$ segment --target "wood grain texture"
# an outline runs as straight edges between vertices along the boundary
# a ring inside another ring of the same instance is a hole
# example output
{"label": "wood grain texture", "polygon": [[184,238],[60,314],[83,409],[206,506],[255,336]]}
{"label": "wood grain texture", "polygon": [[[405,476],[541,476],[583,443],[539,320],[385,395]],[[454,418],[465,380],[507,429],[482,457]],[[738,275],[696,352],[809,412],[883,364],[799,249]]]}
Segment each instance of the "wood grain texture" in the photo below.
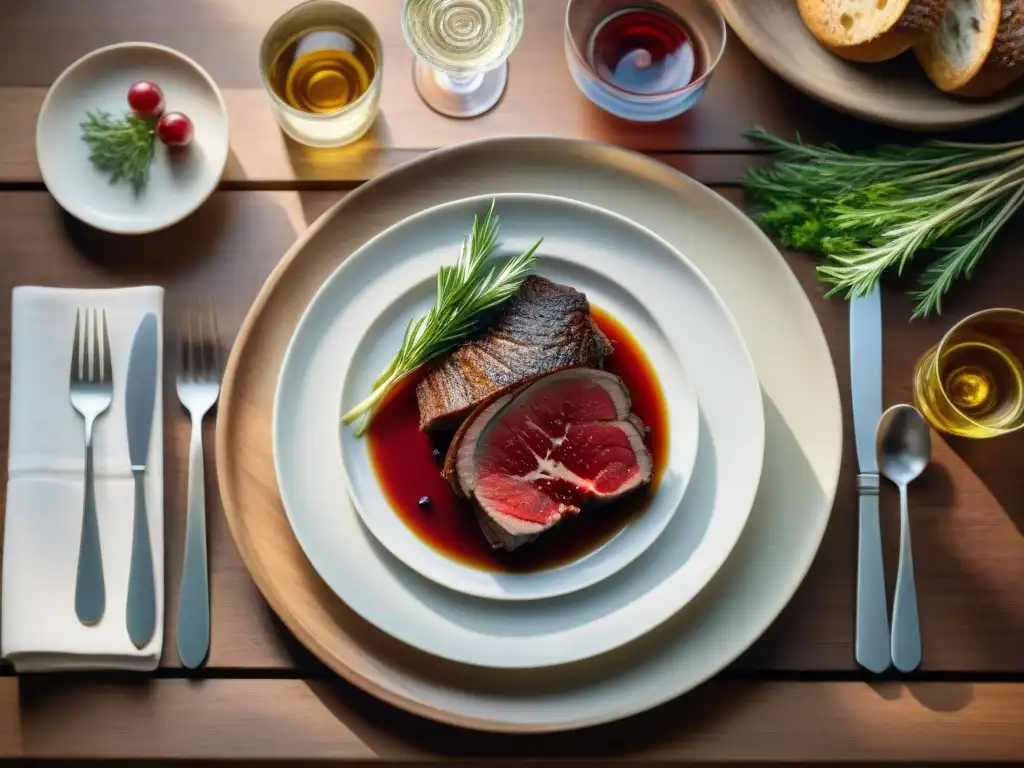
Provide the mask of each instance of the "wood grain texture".
{"label": "wood grain texture", "polygon": [[479,118],[462,121],[441,117],[425,106],[413,89],[411,74],[412,56],[399,29],[400,0],[353,0],[377,25],[386,51],[380,118],[371,133],[355,145],[337,150],[310,150],[286,138],[276,125],[260,83],[255,56],[261,36],[273,20],[292,3],[287,0],[185,0],[173,3],[131,0],[90,0],[89,4],[54,0],[5,5],[0,30],[0,155],[0,182],[39,182],[34,155],[35,122],[46,88],[66,66],[95,47],[127,40],[146,40],[170,45],[197,59],[222,87],[229,108],[232,151],[225,176],[229,183],[263,186],[299,182],[353,182],[368,179],[418,153],[471,139],[508,134],[556,135],[592,139],[648,151],[748,151],[751,147],[741,133],[755,122],[788,136],[798,129],[809,138],[834,135],[837,116],[796,92],[758,63],[737,40],[731,41],[699,107],[676,119],[652,124],[631,123],[608,114],[589,103],[575,87],[563,59],[563,3],[548,0],[527,0],[524,37],[512,57],[509,89],[497,109]]}
{"label": "wood grain texture", "polygon": [[[264,91],[252,88],[226,88],[223,92],[229,115],[232,144],[221,187],[233,189],[315,188],[325,186],[353,186],[440,146],[508,132],[555,134],[595,138],[601,134],[586,130],[564,130],[552,125],[548,131],[523,125],[511,131],[449,120],[445,122],[428,110],[426,115],[409,114],[392,121],[388,114],[380,117],[371,132],[354,144],[340,149],[310,149],[297,144],[281,132],[267,106]],[[35,184],[43,182],[35,156],[35,121],[46,92],[45,88],[0,88],[0,135],[6,138],[0,145],[0,183]],[[659,152],[668,162],[710,183],[732,183],[753,159],[748,155]],[[415,107],[421,102],[415,94],[401,103]],[[446,133],[446,123],[456,122],[457,136]],[[637,136],[631,145],[643,146],[642,136]],[[605,137],[614,143],[630,146],[611,137]],[[394,131],[391,126],[404,126],[404,130]],[[763,163],[762,157],[754,157],[752,162]]]}
{"label": "wood grain texture", "polygon": [[539,737],[498,737],[441,726],[401,713],[337,681],[261,680],[117,680],[28,678],[0,680],[0,705],[6,709],[0,732],[0,755],[42,759],[333,759],[351,761],[496,758],[508,762],[526,759],[594,759],[624,761],[715,761],[772,759],[810,761],[853,760],[1005,760],[1019,758],[1024,742],[1018,714],[1024,707],[1024,684],[973,684],[751,683],[715,682],[643,716],[591,731]]}

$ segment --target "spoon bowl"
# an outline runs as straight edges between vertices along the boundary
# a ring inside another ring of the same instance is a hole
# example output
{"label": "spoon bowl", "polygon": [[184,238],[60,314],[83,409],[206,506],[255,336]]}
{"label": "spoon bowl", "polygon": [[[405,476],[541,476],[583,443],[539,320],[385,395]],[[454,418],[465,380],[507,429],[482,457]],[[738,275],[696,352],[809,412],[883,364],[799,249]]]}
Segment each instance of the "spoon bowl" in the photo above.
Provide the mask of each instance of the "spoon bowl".
{"label": "spoon bowl", "polygon": [[922,415],[914,406],[900,403],[884,411],[879,423],[877,433],[877,451],[879,468],[884,476],[897,485],[908,484],[922,473],[930,461],[931,452],[930,439],[930,430]]}

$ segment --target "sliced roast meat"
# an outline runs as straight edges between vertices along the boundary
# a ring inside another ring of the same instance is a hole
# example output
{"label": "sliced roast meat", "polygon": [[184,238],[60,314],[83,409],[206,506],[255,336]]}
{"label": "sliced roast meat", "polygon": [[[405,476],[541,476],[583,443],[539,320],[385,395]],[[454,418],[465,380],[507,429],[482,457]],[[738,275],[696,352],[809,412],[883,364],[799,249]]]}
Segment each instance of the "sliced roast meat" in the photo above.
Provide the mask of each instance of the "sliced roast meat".
{"label": "sliced roast meat", "polygon": [[511,550],[531,541],[567,517],[577,515],[588,506],[620,498],[652,481],[653,461],[645,443],[646,427],[630,410],[630,395],[621,379],[605,371],[577,367],[547,375],[510,394],[502,395],[478,408],[458,432],[446,458],[445,474],[458,492],[472,499],[482,530],[493,547]]}
{"label": "sliced roast meat", "polygon": [[600,367],[605,356],[612,352],[611,343],[593,322],[587,297],[575,289],[533,275],[525,280],[516,296],[506,303],[488,329],[459,347],[435,360],[417,387],[421,429],[453,429],[477,406],[497,393],[549,372],[574,366]]}

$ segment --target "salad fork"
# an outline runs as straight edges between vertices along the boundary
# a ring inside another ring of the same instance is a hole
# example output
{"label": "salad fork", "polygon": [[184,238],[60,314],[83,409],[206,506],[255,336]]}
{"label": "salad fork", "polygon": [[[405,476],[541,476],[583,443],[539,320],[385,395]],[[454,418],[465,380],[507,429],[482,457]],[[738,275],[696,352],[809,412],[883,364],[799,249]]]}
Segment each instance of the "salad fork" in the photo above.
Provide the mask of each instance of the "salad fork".
{"label": "salad fork", "polygon": [[105,592],[98,521],[94,493],[93,448],[93,430],[96,419],[109,409],[113,396],[113,381],[110,348],[105,309],[102,314],[102,361],[100,353],[100,332],[97,320],[97,309],[76,312],[76,319],[70,371],[70,400],[73,407],[83,418],[85,445],[85,483],[82,524],[75,593],[75,610],[81,624],[92,625],[100,621],[105,609]]}
{"label": "salad fork", "polygon": [[203,418],[216,402],[220,388],[221,366],[216,318],[212,301],[202,306],[187,309],[181,327],[181,359],[176,385],[179,400],[191,416],[192,426],[188,481],[186,540],[177,627],[177,641],[179,656],[183,665],[193,669],[199,666],[208,653],[210,637],[210,619],[202,429]]}

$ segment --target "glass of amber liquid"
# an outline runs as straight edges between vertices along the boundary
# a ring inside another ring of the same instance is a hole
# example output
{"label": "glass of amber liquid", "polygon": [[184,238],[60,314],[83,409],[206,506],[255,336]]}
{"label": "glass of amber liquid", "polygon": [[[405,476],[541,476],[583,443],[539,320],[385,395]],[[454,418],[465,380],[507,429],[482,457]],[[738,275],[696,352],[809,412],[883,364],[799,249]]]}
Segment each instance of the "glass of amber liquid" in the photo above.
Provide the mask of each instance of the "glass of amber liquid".
{"label": "glass of amber liquid", "polygon": [[380,37],[369,19],[357,10],[334,0],[308,0],[292,8],[271,25],[260,46],[259,61],[261,75],[277,120],[283,131],[297,142],[314,147],[337,147],[352,143],[364,135],[374,122],[379,108],[383,61]]}
{"label": "glass of amber liquid", "polygon": [[914,374],[914,403],[933,427],[951,435],[974,438],[989,438],[1015,431],[1024,425],[1024,311],[1000,308],[981,311],[969,316],[951,328],[939,343],[918,361]]}

